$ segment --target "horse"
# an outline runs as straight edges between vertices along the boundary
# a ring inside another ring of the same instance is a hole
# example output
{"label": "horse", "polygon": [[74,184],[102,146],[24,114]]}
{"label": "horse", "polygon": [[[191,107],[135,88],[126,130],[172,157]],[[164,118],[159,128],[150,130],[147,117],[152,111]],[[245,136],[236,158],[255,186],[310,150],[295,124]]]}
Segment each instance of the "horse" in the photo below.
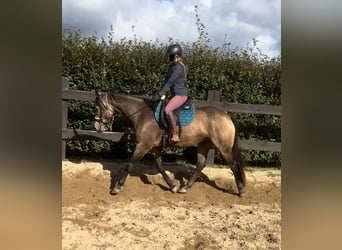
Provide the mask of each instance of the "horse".
{"label": "horse", "polygon": [[192,146],[197,146],[197,162],[196,167],[186,184],[180,187],[176,186],[166,173],[162,165],[162,138],[165,133],[165,129],[159,125],[154,116],[156,101],[145,98],[128,95],[108,93],[98,93],[96,90],[95,107],[95,119],[94,126],[97,132],[102,132],[110,130],[114,121],[114,116],[117,112],[128,120],[135,132],[136,148],[120,178],[116,182],[110,193],[114,195],[118,194],[123,186],[128,175],[132,172],[134,164],[140,161],[149,151],[153,156],[157,167],[159,171],[168,185],[172,193],[187,193],[201,173],[206,164],[206,157],[210,149],[216,149],[220,154],[223,159],[229,166],[233,173],[240,198],[245,193],[246,179],[244,169],[244,162],[241,156],[241,151],[238,145],[238,141],[236,129],[233,120],[222,110],[213,106],[196,107],[195,117],[191,124],[182,127],[182,133],[180,142],[170,143],[167,146],[171,148],[186,148]]}

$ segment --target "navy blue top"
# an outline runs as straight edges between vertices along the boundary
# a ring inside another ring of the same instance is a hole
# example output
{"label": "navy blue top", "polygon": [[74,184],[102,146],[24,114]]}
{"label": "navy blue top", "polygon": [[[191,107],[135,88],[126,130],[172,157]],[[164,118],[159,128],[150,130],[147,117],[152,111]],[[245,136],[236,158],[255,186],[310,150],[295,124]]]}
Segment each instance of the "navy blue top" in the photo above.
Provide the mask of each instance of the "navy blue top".
{"label": "navy blue top", "polygon": [[164,85],[163,86],[159,92],[160,97],[161,96],[167,92],[169,89],[170,91],[172,96],[178,95],[187,96],[187,90],[185,86],[184,72],[183,67],[181,64],[177,63],[172,63],[169,68],[168,72],[166,76]]}

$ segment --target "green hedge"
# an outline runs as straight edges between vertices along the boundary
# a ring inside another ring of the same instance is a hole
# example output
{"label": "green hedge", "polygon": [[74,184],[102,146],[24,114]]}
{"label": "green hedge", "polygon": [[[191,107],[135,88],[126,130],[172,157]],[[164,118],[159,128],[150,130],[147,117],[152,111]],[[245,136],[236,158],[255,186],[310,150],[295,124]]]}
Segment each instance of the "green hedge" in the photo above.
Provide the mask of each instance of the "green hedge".
{"label": "green hedge", "polygon": [[[209,40],[202,24],[197,23],[199,32],[199,40],[192,44],[175,41],[170,37],[168,44],[157,41],[149,42],[136,39],[130,40],[123,38],[119,41],[114,41],[114,32],[109,32],[108,41],[94,36],[84,37],[78,32],[64,31],[62,39],[62,74],[72,83],[70,89],[85,90],[90,91],[96,89],[102,91],[108,91],[136,95],[151,96],[161,88],[168,67],[165,57],[165,52],[168,45],[177,42],[184,48],[184,60],[188,68],[188,78],[186,83],[190,96],[194,99],[206,99],[208,90],[220,90],[222,102],[281,105],[280,72],[280,57],[270,58],[260,52],[254,39],[252,45],[247,44],[246,48],[232,48],[226,43],[219,48],[213,48],[209,46]],[[238,122],[239,139],[253,139],[280,142],[281,134],[281,120],[280,116],[229,113]],[[122,146],[114,143],[87,141],[67,141],[67,155],[82,155],[108,157],[129,157],[121,150]],[[67,127],[85,129],[93,129],[94,106],[92,102],[70,101]],[[270,165],[280,165],[280,153],[272,152],[245,151],[243,156],[250,164],[263,166]],[[113,131],[122,131],[129,125],[122,120],[114,125]],[[133,150],[131,146],[126,148],[129,152]]]}

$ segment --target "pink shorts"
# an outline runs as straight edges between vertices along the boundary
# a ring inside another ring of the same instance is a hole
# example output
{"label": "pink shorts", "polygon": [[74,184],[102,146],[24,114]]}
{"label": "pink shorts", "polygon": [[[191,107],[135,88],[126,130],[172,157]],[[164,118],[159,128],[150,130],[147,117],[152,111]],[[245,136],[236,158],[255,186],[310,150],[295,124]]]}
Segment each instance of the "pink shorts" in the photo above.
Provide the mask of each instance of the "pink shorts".
{"label": "pink shorts", "polygon": [[187,99],[187,96],[183,96],[177,95],[173,97],[172,97],[168,103],[165,108],[165,112],[167,115],[171,112],[178,108],[183,104],[184,104]]}

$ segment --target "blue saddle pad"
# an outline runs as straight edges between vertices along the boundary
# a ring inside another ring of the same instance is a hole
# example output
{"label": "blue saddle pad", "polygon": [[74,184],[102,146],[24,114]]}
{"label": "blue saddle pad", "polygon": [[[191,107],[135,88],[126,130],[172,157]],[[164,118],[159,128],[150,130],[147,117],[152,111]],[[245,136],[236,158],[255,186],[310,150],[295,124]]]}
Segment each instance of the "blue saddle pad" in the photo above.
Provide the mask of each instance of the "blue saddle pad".
{"label": "blue saddle pad", "polygon": [[[190,123],[194,120],[195,114],[195,108],[194,104],[191,104],[191,108],[186,110],[181,109],[179,116],[179,121],[180,125],[187,125],[192,124]],[[160,122],[160,114],[162,103],[163,102],[159,102],[159,103],[154,114],[155,118],[158,123]]]}

